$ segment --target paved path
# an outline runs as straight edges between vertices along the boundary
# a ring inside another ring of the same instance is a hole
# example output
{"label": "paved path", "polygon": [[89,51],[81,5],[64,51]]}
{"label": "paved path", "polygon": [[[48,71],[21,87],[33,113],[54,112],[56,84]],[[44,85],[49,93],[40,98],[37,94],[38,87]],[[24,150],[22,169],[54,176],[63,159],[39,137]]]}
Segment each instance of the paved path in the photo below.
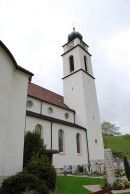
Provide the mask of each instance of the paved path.
{"label": "paved path", "polygon": [[83,187],[93,192],[95,192],[101,190],[101,189],[100,185],[87,185],[83,186]]}
{"label": "paved path", "polygon": [[[83,187],[93,192],[95,192],[101,190],[101,189],[100,185],[87,185],[83,186]],[[124,193],[129,192],[130,194],[130,189],[125,189],[127,190],[112,190],[112,193],[115,194]]]}

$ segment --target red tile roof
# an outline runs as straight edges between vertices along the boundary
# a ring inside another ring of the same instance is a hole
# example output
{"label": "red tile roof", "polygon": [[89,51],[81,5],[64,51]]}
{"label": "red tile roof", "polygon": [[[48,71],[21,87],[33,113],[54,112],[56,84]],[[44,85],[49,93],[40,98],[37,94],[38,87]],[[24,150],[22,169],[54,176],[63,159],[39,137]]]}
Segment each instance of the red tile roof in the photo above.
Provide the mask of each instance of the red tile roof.
{"label": "red tile roof", "polygon": [[37,85],[32,83],[29,83],[28,91],[28,95],[35,98],[42,100],[55,105],[63,108],[71,110],[64,104],[64,100],[63,96],[60,95],[48,90]]}

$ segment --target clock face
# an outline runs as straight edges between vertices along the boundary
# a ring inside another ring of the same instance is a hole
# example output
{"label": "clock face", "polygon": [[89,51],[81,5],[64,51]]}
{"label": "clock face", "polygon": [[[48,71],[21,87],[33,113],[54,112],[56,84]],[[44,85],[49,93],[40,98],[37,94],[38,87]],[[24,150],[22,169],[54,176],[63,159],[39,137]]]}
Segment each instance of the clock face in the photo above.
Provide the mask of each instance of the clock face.
{"label": "clock face", "polygon": [[74,47],[74,41],[70,41],[72,42],[69,42],[67,46],[68,46],[68,49],[72,49],[70,48]]}

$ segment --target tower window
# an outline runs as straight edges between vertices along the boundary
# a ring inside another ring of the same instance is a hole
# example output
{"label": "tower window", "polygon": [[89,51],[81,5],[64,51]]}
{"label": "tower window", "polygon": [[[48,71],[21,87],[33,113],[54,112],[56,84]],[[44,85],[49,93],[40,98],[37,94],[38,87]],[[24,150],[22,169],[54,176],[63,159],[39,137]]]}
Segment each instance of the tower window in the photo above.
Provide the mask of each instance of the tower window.
{"label": "tower window", "polygon": [[72,55],[69,57],[70,67],[70,72],[74,71],[74,57]]}
{"label": "tower window", "polygon": [[96,144],[98,142],[96,138],[95,141]]}
{"label": "tower window", "polygon": [[87,71],[87,58],[88,57],[84,56],[84,59],[85,71]]}

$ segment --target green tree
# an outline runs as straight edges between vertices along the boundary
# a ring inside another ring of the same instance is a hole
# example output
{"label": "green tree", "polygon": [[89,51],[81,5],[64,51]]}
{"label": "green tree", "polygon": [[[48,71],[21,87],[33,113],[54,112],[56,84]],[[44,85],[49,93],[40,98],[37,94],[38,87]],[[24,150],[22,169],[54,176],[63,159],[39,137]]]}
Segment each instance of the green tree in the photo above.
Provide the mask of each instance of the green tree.
{"label": "green tree", "polygon": [[101,125],[103,135],[106,135],[104,136],[109,135],[115,136],[116,135],[121,135],[121,133],[119,131],[120,128],[118,127],[116,127],[116,125],[109,122],[103,122]]}
{"label": "green tree", "polygon": [[127,179],[128,179],[129,182],[130,180],[130,167],[127,159],[125,155],[124,158],[124,165]]}
{"label": "green tree", "polygon": [[31,160],[33,156],[34,157],[36,158],[37,156],[38,158],[43,155],[45,155],[45,146],[42,138],[41,138],[39,133],[33,132],[28,132],[25,134],[24,145],[24,153],[23,162],[25,167]]}
{"label": "green tree", "polygon": [[36,159],[32,158],[31,162],[29,162],[29,164],[24,168],[24,172],[28,173],[31,174],[29,173],[36,175],[40,180],[44,181],[45,185],[51,190],[54,191],[56,182],[56,172],[53,166],[47,161],[45,157],[41,156],[41,157]]}

